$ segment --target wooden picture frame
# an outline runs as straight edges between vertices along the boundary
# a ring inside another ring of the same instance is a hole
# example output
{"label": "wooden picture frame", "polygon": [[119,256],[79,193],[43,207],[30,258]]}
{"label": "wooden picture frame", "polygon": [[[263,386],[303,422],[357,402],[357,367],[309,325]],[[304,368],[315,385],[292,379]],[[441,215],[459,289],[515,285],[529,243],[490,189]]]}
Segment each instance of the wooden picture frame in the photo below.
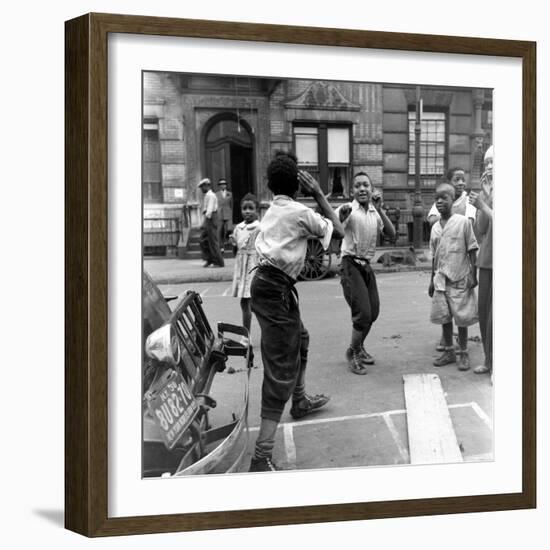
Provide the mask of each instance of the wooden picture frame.
{"label": "wooden picture frame", "polygon": [[[536,159],[536,46],[535,42],[319,28],[102,14],[88,14],[67,22],[65,29],[66,122],[65,145],[65,236],[66,287],[65,442],[65,523],[67,528],[87,536],[101,536],[354,520],[532,508],[536,506],[536,269]],[[108,295],[107,78],[107,38],[109,33],[117,33],[351,47],[424,52],[503,56],[521,59],[523,75],[523,152],[522,210],[523,214],[523,275],[522,456],[522,491],[518,493],[326,505],[116,518],[108,517],[108,415],[107,404],[108,318],[107,299]]]}

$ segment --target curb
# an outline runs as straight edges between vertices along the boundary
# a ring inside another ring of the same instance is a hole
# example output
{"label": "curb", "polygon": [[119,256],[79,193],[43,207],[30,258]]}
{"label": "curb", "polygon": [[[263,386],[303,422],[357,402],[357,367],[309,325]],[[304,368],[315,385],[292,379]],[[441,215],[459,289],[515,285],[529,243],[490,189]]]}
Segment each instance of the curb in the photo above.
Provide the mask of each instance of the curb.
{"label": "curb", "polygon": [[[187,277],[183,276],[173,277],[152,277],[155,283],[164,285],[171,284],[203,283],[206,282],[231,282],[233,278],[233,272],[227,273],[197,275],[191,275]],[[376,264],[372,266],[373,270],[376,274],[387,273],[425,272],[431,272],[431,265],[407,266],[398,265],[389,267],[377,266]],[[338,276],[337,272],[334,272],[333,276]]]}

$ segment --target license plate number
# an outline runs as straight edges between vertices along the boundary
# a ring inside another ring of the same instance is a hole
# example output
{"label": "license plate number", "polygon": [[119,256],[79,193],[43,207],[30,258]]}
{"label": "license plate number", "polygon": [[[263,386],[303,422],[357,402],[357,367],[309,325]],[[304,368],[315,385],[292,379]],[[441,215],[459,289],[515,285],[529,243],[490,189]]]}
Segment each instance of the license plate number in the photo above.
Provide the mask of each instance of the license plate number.
{"label": "license plate number", "polygon": [[192,422],[199,410],[198,405],[182,376],[177,371],[171,371],[159,384],[148,401],[148,407],[151,415],[160,429],[165,444],[168,449],[173,448]]}

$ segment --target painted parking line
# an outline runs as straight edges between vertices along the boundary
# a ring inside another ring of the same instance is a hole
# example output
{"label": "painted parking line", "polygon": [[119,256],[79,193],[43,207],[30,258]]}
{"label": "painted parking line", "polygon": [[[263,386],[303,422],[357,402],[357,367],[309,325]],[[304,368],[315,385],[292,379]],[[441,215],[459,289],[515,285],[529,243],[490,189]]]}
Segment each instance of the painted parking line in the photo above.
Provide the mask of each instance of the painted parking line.
{"label": "painted parking line", "polygon": [[[361,420],[381,417],[384,421],[396,445],[400,456],[406,463],[410,463],[410,456],[408,451],[401,438],[392,418],[393,415],[407,414],[405,409],[396,409],[387,411],[354,415],[350,415],[327,418],[321,418],[296,422],[288,422],[279,424],[283,430],[283,438],[287,465],[292,469],[296,469],[296,447],[294,439],[294,427],[298,426],[301,427],[311,425],[327,424],[355,420]],[[467,402],[456,404],[448,405],[448,409],[457,409],[470,407],[486,425],[492,431],[492,423],[490,419],[487,415],[476,402]],[[482,455],[464,456],[469,461],[484,461],[493,460],[493,453],[487,453]],[[255,432],[259,431],[259,426],[249,427],[249,432]]]}
{"label": "painted parking line", "polygon": [[474,411],[486,425],[492,432],[493,430],[493,424],[490,418],[476,402],[472,402],[470,405]]}
{"label": "painted parking line", "polygon": [[208,290],[210,290],[211,287],[210,286],[206,288],[200,292],[200,296],[203,297],[207,294]]}
{"label": "painted parking line", "polygon": [[283,429],[284,443],[286,458],[287,465],[292,469],[296,469],[296,448],[294,440],[294,435],[293,433],[294,425],[290,423],[285,423]]}
{"label": "painted parking line", "polygon": [[[355,415],[349,415],[336,417],[320,418],[309,420],[303,420],[278,424],[282,427],[288,424],[295,426],[299,426],[314,425],[326,423],[341,422],[351,420],[358,420],[365,419],[401,414],[406,414],[406,409],[396,409],[392,410],[372,413],[367,413]],[[486,416],[477,403],[472,402],[448,405],[449,410],[450,409],[471,407],[475,410],[474,406],[478,407],[482,414]],[[259,426],[249,427],[249,431],[259,431]]]}

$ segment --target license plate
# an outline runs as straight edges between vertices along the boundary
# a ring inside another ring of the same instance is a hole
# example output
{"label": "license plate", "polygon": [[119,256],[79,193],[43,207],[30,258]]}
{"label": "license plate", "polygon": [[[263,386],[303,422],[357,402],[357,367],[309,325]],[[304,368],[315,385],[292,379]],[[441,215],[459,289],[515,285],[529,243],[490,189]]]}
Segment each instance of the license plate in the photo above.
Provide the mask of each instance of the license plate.
{"label": "license plate", "polygon": [[174,370],[170,370],[159,382],[158,387],[153,389],[148,400],[148,408],[160,431],[167,449],[172,449],[187,429],[199,411],[198,405],[182,376]]}

